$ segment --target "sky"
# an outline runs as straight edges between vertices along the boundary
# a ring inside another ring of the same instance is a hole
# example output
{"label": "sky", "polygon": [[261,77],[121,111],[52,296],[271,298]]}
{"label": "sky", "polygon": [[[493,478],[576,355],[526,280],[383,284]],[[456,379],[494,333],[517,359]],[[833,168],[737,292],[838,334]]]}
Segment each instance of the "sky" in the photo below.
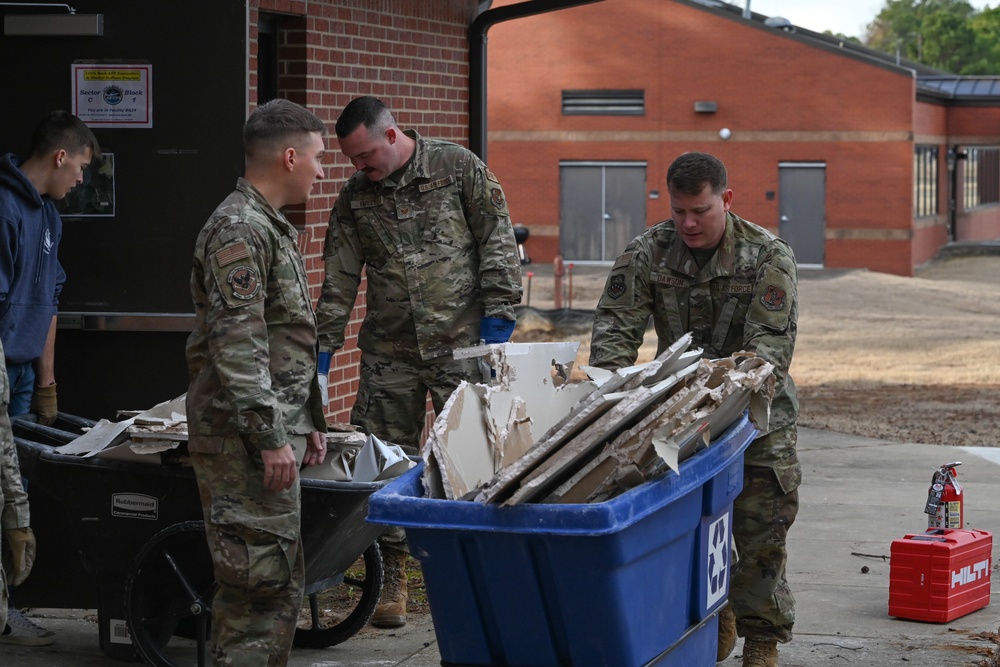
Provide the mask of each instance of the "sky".
{"label": "sky", "polygon": [[[794,24],[818,32],[829,30],[836,33],[863,38],[867,24],[871,22],[886,4],[886,0],[751,0],[751,8],[753,12],[769,16],[780,16],[786,18]],[[982,9],[988,6],[996,7],[999,0],[969,0],[970,4],[977,9]],[[731,4],[744,8],[747,0],[727,0]]]}

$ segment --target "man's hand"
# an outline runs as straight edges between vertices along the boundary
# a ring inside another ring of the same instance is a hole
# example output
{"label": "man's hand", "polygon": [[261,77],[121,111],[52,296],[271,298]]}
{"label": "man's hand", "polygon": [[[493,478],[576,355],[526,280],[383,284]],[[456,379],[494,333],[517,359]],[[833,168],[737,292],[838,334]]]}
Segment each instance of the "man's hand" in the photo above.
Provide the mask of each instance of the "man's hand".
{"label": "man's hand", "polygon": [[515,321],[494,317],[481,317],[480,340],[487,344],[498,344],[508,342],[514,330],[516,323]]}
{"label": "man's hand", "polygon": [[57,395],[55,382],[47,385],[41,386],[36,385],[34,388],[31,408],[31,412],[36,414],[38,423],[45,425],[49,425],[53,424],[57,416]]}
{"label": "man's hand", "polygon": [[17,586],[24,582],[30,573],[34,562],[36,551],[36,542],[32,530],[28,527],[9,529],[4,531],[4,540],[5,552],[9,549],[10,565],[7,571],[7,583],[11,586]]}
{"label": "man's hand", "polygon": [[328,352],[319,352],[317,359],[317,367],[318,381],[320,389],[322,405],[325,407],[329,405],[329,391],[328,387],[329,381],[329,375],[332,353]]}
{"label": "man's hand", "polygon": [[280,491],[289,489],[292,485],[296,478],[298,464],[293,449],[289,443],[279,448],[260,450],[265,467],[264,474],[264,484],[270,491]]}
{"label": "man's hand", "polygon": [[307,447],[303,460],[303,465],[307,466],[321,464],[325,459],[327,449],[326,444],[326,434],[319,432],[313,432],[306,435]]}

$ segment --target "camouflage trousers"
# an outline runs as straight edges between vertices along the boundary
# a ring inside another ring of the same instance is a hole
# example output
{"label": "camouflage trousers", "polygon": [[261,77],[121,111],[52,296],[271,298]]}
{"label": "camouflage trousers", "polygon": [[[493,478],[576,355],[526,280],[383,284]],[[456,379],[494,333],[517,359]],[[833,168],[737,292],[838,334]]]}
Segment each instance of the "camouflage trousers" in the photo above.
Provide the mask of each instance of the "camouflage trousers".
{"label": "camouflage trousers", "polygon": [[[476,359],[455,360],[451,355],[427,361],[403,361],[369,353],[362,353],[359,386],[350,422],[360,427],[363,432],[400,446],[410,455],[417,455],[422,445],[422,436],[426,422],[428,393],[435,413],[439,413],[450,396],[463,380],[475,382],[481,380]],[[382,546],[407,551],[404,531],[397,527],[389,527],[378,540]]]}
{"label": "camouflage trousers", "polygon": [[786,542],[788,530],[795,520],[799,505],[797,488],[802,475],[795,454],[796,428],[794,424],[771,433],[751,443],[750,449],[759,445],[773,447],[789,454],[773,467],[745,464],[743,490],[734,502],[733,535],[738,555],[731,582],[729,600],[737,619],[738,635],[775,639],[783,643],[791,640],[794,621],[794,599],[785,577],[787,556]]}
{"label": "camouflage trousers", "polygon": [[298,478],[289,490],[281,492],[270,491],[263,485],[263,464],[259,452],[248,450],[239,438],[226,438],[221,452],[217,454],[191,453],[204,512],[207,539],[212,554],[217,587],[212,609],[212,650],[214,665],[238,667],[287,665],[304,590],[304,563],[300,533],[300,488]]}
{"label": "camouflage trousers", "polygon": [[[13,441],[12,426],[8,413],[9,391],[3,351],[0,347],[0,466],[4,466],[8,470],[16,465],[10,458],[16,456],[15,446]],[[9,594],[7,584],[7,579],[3,564],[3,558],[0,558],[0,633],[6,624]],[[14,503],[14,499],[8,490],[8,496],[5,500],[4,487],[10,482],[4,474],[4,470],[0,470],[0,515],[5,514],[4,510],[6,502]],[[0,554],[3,554],[2,528],[0,530]]]}

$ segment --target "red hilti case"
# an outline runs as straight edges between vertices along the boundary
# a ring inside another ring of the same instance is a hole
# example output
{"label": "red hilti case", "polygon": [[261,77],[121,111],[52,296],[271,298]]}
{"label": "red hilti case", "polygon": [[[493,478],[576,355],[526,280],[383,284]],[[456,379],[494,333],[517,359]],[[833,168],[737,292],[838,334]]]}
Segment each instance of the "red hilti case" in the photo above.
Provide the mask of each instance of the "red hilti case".
{"label": "red hilti case", "polygon": [[889,599],[889,615],[901,618],[933,622],[947,622],[988,605],[990,597],[992,534],[982,530],[934,529],[924,533],[910,534],[891,543]]}

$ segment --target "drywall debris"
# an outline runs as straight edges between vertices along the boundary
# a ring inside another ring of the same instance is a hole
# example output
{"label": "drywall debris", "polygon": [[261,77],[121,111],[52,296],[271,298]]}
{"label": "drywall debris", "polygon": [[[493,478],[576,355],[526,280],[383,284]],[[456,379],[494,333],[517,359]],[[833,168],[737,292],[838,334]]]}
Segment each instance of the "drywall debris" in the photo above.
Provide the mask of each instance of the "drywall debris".
{"label": "drywall debris", "polygon": [[651,362],[612,372],[583,366],[591,381],[566,384],[557,357],[546,353],[545,343],[492,345],[486,355],[494,376],[489,384],[463,384],[438,416],[425,449],[425,494],[435,497],[510,505],[528,502],[577,503],[605,501],[648,479],[679,469],[682,461],[709,445],[748,409],[755,427],[766,429],[774,388],[773,365],[749,352],[713,360],[702,359],[702,350],[690,350],[691,336],[687,334]]}

